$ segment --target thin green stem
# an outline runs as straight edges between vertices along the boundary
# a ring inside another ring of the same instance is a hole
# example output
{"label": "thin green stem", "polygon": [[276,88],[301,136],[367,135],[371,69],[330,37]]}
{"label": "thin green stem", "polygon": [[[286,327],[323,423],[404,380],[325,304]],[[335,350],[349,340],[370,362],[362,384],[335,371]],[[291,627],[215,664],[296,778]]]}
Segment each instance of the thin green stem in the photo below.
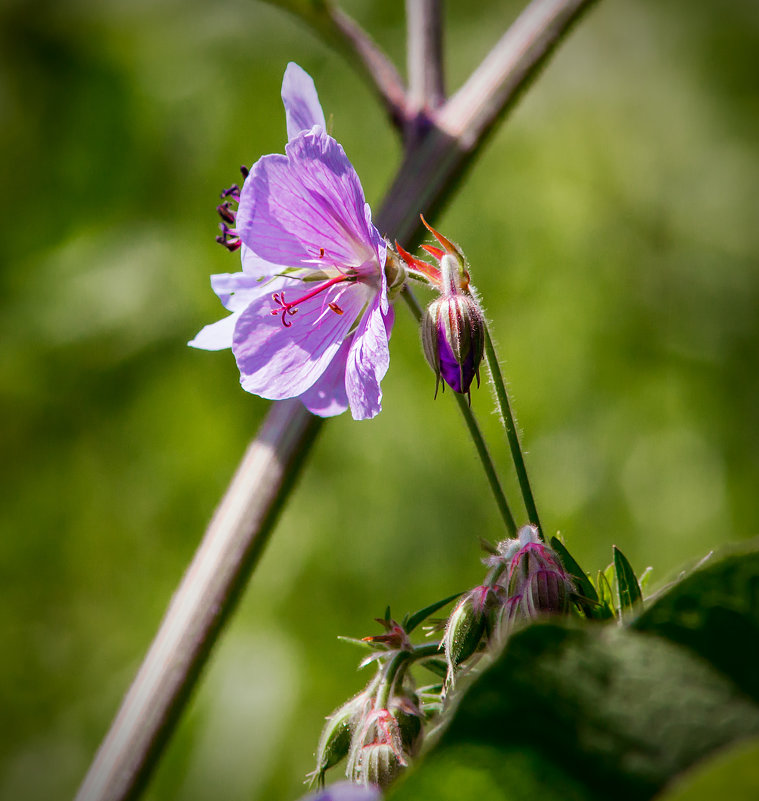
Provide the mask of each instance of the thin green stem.
{"label": "thin green stem", "polygon": [[464,395],[453,393],[463,416],[476,449],[502,517],[507,529],[512,537],[516,535],[517,529],[516,523],[509,506],[494,465],[483,436],[476,419]]}
{"label": "thin green stem", "polygon": [[[511,536],[516,534],[517,528],[515,520],[511,511],[493,461],[477,421],[465,396],[454,392],[456,400],[476,449],[505,525]],[[418,301],[410,287],[406,285],[402,292],[403,297],[416,319],[420,322],[423,312]]]}
{"label": "thin green stem", "polygon": [[375,704],[376,709],[386,708],[397,684],[411,664],[421,659],[432,657],[438,654],[440,647],[439,642],[433,642],[420,645],[415,645],[411,651],[399,651],[395,653],[385,667],[380,686],[376,697]]}
{"label": "thin green stem", "polygon": [[523,454],[519,440],[515,421],[493,343],[486,325],[485,334],[485,356],[496,396],[501,416],[518,479],[529,521],[538,528],[539,535],[543,538],[542,528],[529,479]]}

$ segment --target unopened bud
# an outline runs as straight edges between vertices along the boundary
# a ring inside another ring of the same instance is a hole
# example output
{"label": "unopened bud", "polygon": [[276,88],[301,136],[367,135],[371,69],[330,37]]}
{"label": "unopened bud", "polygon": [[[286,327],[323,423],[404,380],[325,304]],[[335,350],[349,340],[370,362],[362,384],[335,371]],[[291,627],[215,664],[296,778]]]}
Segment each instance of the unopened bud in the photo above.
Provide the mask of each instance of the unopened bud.
{"label": "unopened bud", "polygon": [[557,554],[540,540],[537,530],[532,526],[525,526],[519,531],[518,539],[501,543],[499,548],[509,559],[508,573],[505,580],[508,596],[504,618],[508,628],[518,619],[530,619],[545,614],[568,614],[575,589],[571,578],[564,568]]}
{"label": "unopened bud", "polygon": [[392,697],[388,705],[388,710],[395,719],[399,730],[404,756],[411,757],[415,756],[421,747],[423,736],[423,715],[418,705],[417,699],[408,695],[401,695]]}
{"label": "unopened bud", "polygon": [[364,692],[347,702],[327,718],[327,722],[321,733],[316,756],[316,768],[310,775],[312,779],[312,784],[323,783],[324,773],[348,755],[350,748],[352,736],[358,722],[365,714],[370,701]]}
{"label": "unopened bud", "polygon": [[451,677],[456,668],[476,652],[488,626],[490,613],[498,603],[498,594],[501,589],[488,586],[480,586],[471,590],[461,598],[449,617],[443,641],[443,645]]}
{"label": "unopened bud", "polygon": [[464,394],[468,392],[473,379],[477,377],[479,387],[479,366],[483,356],[485,337],[485,324],[483,315],[477,303],[471,295],[463,294],[444,294],[433,300],[427,309],[422,320],[422,342],[425,355],[439,382],[440,378],[456,392]]}
{"label": "unopened bud", "polygon": [[380,743],[373,743],[362,747],[355,765],[352,778],[354,782],[369,785],[376,785],[382,788],[389,786],[405,766],[391,745]]}

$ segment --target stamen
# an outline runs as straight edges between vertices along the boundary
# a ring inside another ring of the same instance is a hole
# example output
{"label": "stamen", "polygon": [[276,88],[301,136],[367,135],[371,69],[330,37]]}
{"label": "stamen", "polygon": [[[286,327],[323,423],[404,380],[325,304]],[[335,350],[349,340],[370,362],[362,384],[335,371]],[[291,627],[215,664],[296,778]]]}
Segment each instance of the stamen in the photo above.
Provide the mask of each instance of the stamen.
{"label": "stamen", "polygon": [[328,307],[333,311],[339,315],[341,315],[345,312],[339,307],[337,303],[331,302],[329,304],[328,302]]}
{"label": "stamen", "polygon": [[222,220],[230,225],[234,225],[236,220],[236,211],[231,206],[231,202],[227,201],[215,208]]}
{"label": "stamen", "polygon": [[228,188],[223,190],[220,194],[220,197],[223,199],[231,197],[234,201],[235,200],[239,201],[240,193],[240,187],[236,184],[234,184]]}
{"label": "stamen", "polygon": [[222,233],[221,235],[217,235],[216,242],[220,244],[230,252],[236,252],[241,246],[241,241],[239,236],[235,230],[229,228],[226,223],[222,222],[220,226]]}

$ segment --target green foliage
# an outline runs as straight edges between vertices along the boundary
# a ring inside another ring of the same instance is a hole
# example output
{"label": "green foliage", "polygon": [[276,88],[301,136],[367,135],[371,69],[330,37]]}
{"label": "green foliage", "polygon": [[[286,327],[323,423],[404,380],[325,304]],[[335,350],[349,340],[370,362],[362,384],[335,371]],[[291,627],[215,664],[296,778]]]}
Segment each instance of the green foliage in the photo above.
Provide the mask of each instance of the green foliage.
{"label": "green foliage", "polygon": [[747,695],[759,703],[759,552],[734,553],[721,560],[707,563],[662,594],[632,625],[635,630],[658,635],[687,648],[706,660],[727,676]]}
{"label": "green foliage", "polygon": [[[521,801],[561,799],[647,801],[682,776],[681,797],[672,789],[672,798],[697,799],[703,787],[712,786],[728,770],[720,762],[697,781],[688,772],[726,748],[759,736],[759,708],[756,680],[757,627],[759,623],[759,552],[733,555],[697,571],[669,590],[629,627],[552,623],[534,624],[510,637],[502,654],[472,683],[459,702],[451,722],[417,769],[389,797],[394,801],[455,798],[470,794],[470,780],[483,789],[476,794],[480,801]],[[733,780],[737,791],[756,783],[759,775],[743,752],[737,752],[742,778]],[[617,568],[632,604],[636,604],[632,572],[620,559]]]}
{"label": "green foliage", "polygon": [[413,614],[405,616],[402,626],[409,635],[416,627],[430,616],[443,607],[459,597],[462,593],[456,593],[427,606]]}
{"label": "green foliage", "polygon": [[755,801],[759,796],[759,740],[753,739],[746,742],[741,742],[725,749],[712,758],[705,760],[676,781],[673,786],[657,797],[657,801],[715,801],[715,799],[728,799],[732,801]]}
{"label": "green foliage", "polygon": [[642,594],[639,582],[631,565],[622,552],[614,544],[613,548],[615,580],[616,586],[619,612],[622,617],[628,612],[636,612],[642,607]]}
{"label": "green foliage", "polygon": [[572,576],[578,591],[576,602],[585,616],[591,619],[607,619],[613,615],[613,611],[606,605],[601,603],[595,587],[590,579],[558,537],[553,537],[550,544],[558,554],[567,572]]}

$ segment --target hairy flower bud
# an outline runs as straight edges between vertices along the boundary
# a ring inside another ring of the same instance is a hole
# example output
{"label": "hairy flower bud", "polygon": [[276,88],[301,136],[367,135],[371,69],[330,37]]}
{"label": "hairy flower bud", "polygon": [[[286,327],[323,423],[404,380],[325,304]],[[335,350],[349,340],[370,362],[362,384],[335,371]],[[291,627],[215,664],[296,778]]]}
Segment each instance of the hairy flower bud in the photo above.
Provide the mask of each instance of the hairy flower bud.
{"label": "hairy flower bud", "polygon": [[388,710],[397,723],[403,750],[405,757],[412,757],[416,755],[421,747],[423,736],[423,715],[418,705],[418,700],[410,695],[396,695],[388,702]]}
{"label": "hairy flower bud", "polygon": [[449,617],[442,643],[449,668],[449,676],[453,676],[454,670],[475,653],[487,629],[491,612],[497,606],[499,593],[502,593],[502,589],[488,586],[481,586],[473,589],[464,595],[459,601]]}
{"label": "hairy flower bud", "polygon": [[570,608],[571,597],[575,590],[572,580],[554,551],[541,541],[536,528],[532,526],[525,526],[519,531],[517,540],[509,540],[499,545],[499,550],[508,560],[508,570],[505,581],[508,597],[501,617],[508,631],[518,619],[531,619],[544,614],[567,614]]}
{"label": "hairy flower bud", "polygon": [[405,766],[391,745],[382,743],[373,743],[362,747],[354,770],[353,781],[367,785],[376,785],[382,788],[389,786]]}
{"label": "hairy flower bud", "polygon": [[422,320],[421,336],[425,355],[436,376],[439,385],[440,377],[456,392],[464,394],[468,392],[474,377],[479,382],[479,366],[484,353],[485,330],[484,318],[476,301],[469,294],[444,294],[433,300],[427,309]]}
{"label": "hairy flower bud", "polygon": [[359,721],[364,717],[371,702],[370,698],[366,693],[362,693],[347,702],[327,718],[327,722],[321,733],[316,756],[316,768],[310,775],[312,784],[323,783],[324,774],[327,770],[340,762],[349,752],[353,733]]}

